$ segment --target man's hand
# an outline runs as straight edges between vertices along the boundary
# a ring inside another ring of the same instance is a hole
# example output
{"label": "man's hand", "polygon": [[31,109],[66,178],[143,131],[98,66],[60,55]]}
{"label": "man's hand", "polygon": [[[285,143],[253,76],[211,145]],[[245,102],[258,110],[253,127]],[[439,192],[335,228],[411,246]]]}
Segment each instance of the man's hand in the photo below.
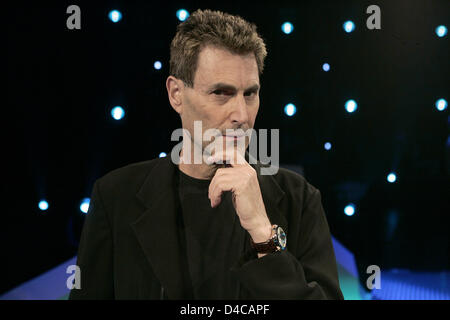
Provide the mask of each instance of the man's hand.
{"label": "man's hand", "polygon": [[[233,205],[240,220],[241,227],[247,230],[255,243],[267,241],[271,235],[271,224],[268,218],[263,201],[256,172],[239,152],[234,152],[237,157],[237,161],[231,161],[231,167],[221,168],[217,170],[209,186],[209,197],[212,208],[216,207],[220,204],[222,193],[226,191],[232,192]],[[226,160],[230,161],[229,157],[219,154],[209,157],[209,161],[215,163],[222,160],[224,164]]]}

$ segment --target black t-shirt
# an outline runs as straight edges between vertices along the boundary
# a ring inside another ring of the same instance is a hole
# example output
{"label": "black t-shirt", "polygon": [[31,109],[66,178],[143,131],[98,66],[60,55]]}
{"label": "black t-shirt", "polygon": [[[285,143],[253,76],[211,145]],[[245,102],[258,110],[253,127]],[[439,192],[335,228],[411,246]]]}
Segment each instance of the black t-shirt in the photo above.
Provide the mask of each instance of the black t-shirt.
{"label": "black t-shirt", "polygon": [[179,240],[185,254],[182,258],[184,266],[184,288],[186,299],[236,299],[239,295],[239,283],[231,273],[230,268],[236,264],[245,251],[246,231],[241,227],[239,219],[233,206],[230,192],[223,192],[221,203],[215,208],[211,208],[210,201],[208,197],[208,190],[211,180],[202,180],[191,177],[178,170],[177,179],[179,194]]}

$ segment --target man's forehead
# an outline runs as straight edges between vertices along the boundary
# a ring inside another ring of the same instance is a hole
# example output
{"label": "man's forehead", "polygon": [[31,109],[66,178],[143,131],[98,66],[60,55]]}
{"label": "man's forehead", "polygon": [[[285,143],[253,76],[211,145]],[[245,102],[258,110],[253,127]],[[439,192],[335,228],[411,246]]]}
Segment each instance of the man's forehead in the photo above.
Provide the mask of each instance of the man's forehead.
{"label": "man's forehead", "polygon": [[246,91],[251,90],[255,91],[259,90],[260,87],[258,83],[254,81],[251,81],[252,84],[245,86],[245,88],[240,88],[235,86],[234,84],[225,82],[216,82],[209,85],[207,85],[207,89],[212,91],[213,90],[221,89],[226,90],[236,90],[243,89]]}
{"label": "man's forehead", "polygon": [[202,62],[204,64],[210,62],[216,62],[217,60],[222,61],[225,59],[238,58],[247,60],[247,63],[254,62],[256,66],[256,60],[255,56],[253,52],[249,52],[244,54],[239,54],[225,48],[220,47],[215,45],[206,45],[200,50],[199,55],[199,62]]}
{"label": "man's forehead", "polygon": [[259,86],[259,78],[258,69],[255,57],[253,53],[243,55],[235,54],[225,49],[209,46],[202,49],[199,55],[195,79],[196,84],[203,87],[226,87],[226,86],[239,88],[240,87],[248,87]]}

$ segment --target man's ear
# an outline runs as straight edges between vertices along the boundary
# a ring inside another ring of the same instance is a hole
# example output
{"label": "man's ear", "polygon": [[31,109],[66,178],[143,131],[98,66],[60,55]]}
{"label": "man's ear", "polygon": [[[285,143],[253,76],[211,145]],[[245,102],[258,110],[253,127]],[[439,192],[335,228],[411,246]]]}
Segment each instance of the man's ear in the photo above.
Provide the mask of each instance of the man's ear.
{"label": "man's ear", "polygon": [[182,81],[178,79],[173,76],[169,76],[166,81],[166,86],[168,94],[169,101],[172,107],[177,113],[181,115],[183,111],[182,95],[184,87],[183,81]]}

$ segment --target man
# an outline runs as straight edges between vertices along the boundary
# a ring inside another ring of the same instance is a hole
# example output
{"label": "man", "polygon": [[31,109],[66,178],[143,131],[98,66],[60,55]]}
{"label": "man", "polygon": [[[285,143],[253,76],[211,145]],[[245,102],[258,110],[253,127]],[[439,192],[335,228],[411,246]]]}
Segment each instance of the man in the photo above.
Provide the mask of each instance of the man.
{"label": "man", "polygon": [[[179,26],[171,45],[170,75],[166,82],[170,104],[180,116],[185,134],[178,160],[167,157],[130,165],[107,174],[95,183],[90,206],[82,233],[77,263],[81,271],[81,289],[72,289],[69,299],[342,299],[330,234],[321,201],[320,192],[299,175],[281,168],[273,175],[262,175],[260,163],[252,165],[248,162],[250,156],[237,147],[237,142],[246,149],[250,140],[241,133],[253,128],[259,105],[259,77],[262,72],[266,53],[265,44],[256,31],[256,27],[239,17],[207,10],[198,10]],[[206,153],[209,141],[193,139],[195,121],[201,121],[202,129],[216,129],[213,141],[224,147]],[[201,163],[195,161],[195,153],[200,151],[203,155]]]}

